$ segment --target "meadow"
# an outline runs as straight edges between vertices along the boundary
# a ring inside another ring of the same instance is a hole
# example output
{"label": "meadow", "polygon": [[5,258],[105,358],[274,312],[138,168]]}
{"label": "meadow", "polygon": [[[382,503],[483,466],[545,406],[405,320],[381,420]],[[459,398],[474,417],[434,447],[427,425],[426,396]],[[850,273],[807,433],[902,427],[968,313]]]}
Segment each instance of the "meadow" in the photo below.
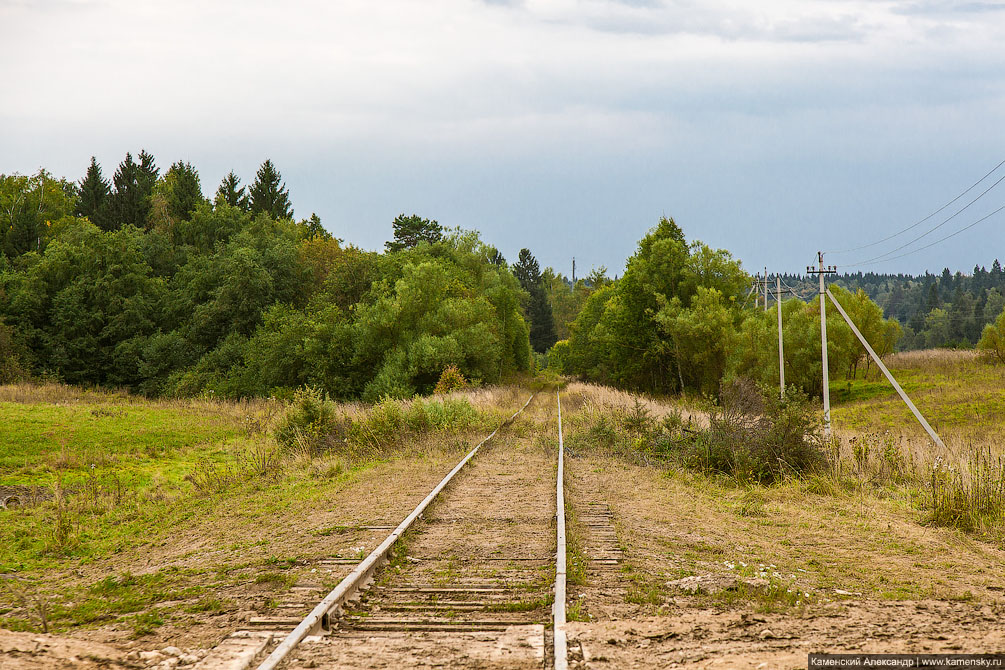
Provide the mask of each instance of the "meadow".
{"label": "meadow", "polygon": [[51,632],[102,626],[136,638],[161,629],[187,628],[209,616],[238,617],[269,604],[269,593],[292,585],[317,555],[356,555],[371,540],[366,524],[395,522],[418,492],[422,495],[475,436],[484,437],[527,398],[522,388],[502,387],[465,391],[423,400],[336,404],[315,393],[303,394],[290,404],[270,399],[241,402],[208,399],[149,400],[118,392],[87,390],[55,384],[0,385],[0,421],[4,426],[5,447],[0,454],[0,497],[9,503],[0,513],[0,628]]}

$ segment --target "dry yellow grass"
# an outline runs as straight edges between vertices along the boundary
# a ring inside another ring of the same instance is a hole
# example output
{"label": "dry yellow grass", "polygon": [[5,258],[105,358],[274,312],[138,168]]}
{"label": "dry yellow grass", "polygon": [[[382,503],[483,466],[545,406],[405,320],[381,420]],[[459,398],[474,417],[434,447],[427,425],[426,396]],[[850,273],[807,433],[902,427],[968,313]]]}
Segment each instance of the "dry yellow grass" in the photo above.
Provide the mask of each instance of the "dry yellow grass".
{"label": "dry yellow grass", "polygon": [[996,365],[975,351],[924,350],[893,354],[884,361],[947,447],[943,450],[934,443],[885,379],[870,383],[879,393],[866,399],[836,404],[832,411],[834,433],[841,441],[842,456],[852,457],[855,445],[865,443],[884,450],[891,444],[918,471],[929,470],[938,459],[955,467],[965,467],[976,450],[989,451],[995,455],[1003,453],[1002,446],[1005,442],[1005,366]]}

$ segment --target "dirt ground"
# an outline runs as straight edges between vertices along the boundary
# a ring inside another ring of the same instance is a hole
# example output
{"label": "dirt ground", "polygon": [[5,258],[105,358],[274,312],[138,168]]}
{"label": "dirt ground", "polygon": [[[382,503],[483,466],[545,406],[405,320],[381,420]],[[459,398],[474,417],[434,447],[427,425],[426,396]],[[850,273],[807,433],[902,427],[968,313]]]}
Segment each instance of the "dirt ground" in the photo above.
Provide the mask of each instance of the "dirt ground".
{"label": "dirt ground", "polygon": [[[583,566],[569,582],[569,634],[572,665],[577,668],[804,668],[810,652],[1005,652],[1005,550],[955,531],[928,526],[909,499],[852,493],[817,494],[796,483],[751,491],[580,446],[574,416],[581,405],[572,400],[567,406],[567,498],[570,510],[570,533],[579,543],[570,564]],[[543,394],[499,440],[477,456],[408,538],[405,550],[338,637],[312,641],[298,650],[290,668],[414,667],[479,668],[548,667],[551,564],[554,547],[554,396]],[[324,505],[246,523],[240,510],[196,521],[182,536],[141,553],[119,556],[62,579],[96,579],[110,570],[140,573],[170,565],[187,568],[235,561],[244,551],[256,560],[272,555],[293,560],[290,581],[278,587],[248,577],[218,590],[233,606],[225,611],[168,623],[139,641],[110,625],[61,637],[0,631],[0,666],[17,670],[70,667],[191,668],[219,641],[254,617],[274,612],[293,582],[328,588],[353,566],[330,561],[368,551],[419,501],[460,456],[460,447],[378,464],[332,490]],[[496,588],[490,595],[409,595],[408,589],[448,589],[452,586]],[[426,629],[408,630],[419,619],[435,624]],[[260,537],[269,537],[267,548],[253,544]]]}
{"label": "dirt ground", "polygon": [[805,668],[809,652],[937,653],[993,653],[1005,651],[1005,553],[999,547],[974,540],[958,532],[924,526],[919,512],[900,500],[848,495],[823,496],[808,493],[794,485],[760,491],[752,511],[748,492],[593,451],[575,449],[577,441],[566,436],[576,455],[566,460],[567,484],[572,499],[589,498],[608,502],[624,557],[619,576],[589,575],[586,583],[570,587],[570,601],[580,601],[583,618],[569,624],[570,646],[579,668]]}
{"label": "dirt ground", "polygon": [[547,439],[548,426],[557,427],[553,398],[538,396],[521,417],[482,450],[452,482],[444,498],[436,503],[405,544],[405,557],[387,570],[353,615],[341,621],[339,633],[299,646],[290,657],[288,668],[472,668],[542,668],[546,648],[545,627],[551,619],[550,599],[554,580],[556,438]]}

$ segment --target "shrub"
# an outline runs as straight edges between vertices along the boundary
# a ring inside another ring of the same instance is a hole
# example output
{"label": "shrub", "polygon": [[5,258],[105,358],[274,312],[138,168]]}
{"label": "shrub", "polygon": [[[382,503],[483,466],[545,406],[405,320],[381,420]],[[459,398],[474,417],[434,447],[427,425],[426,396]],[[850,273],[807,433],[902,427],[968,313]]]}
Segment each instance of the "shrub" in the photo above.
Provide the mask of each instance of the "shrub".
{"label": "shrub", "polygon": [[749,380],[737,380],[723,385],[718,404],[711,409],[707,429],[685,423],[680,415],[671,414],[658,423],[645,420],[638,407],[622,420],[622,429],[633,429],[644,437],[637,441],[646,445],[651,454],[675,461],[683,467],[707,473],[718,473],[733,477],[740,482],[770,484],[790,475],[800,476],[821,470],[826,461],[814,414],[805,395],[796,390],[788,391],[783,401],[774,393],[760,388]]}
{"label": "shrub", "polygon": [[321,391],[313,387],[305,386],[296,392],[290,408],[279,423],[275,435],[277,442],[285,448],[311,456],[315,456],[323,452],[333,439],[340,436],[342,426],[333,403],[327,399]]}
{"label": "shrub", "polygon": [[723,384],[719,405],[710,415],[709,430],[695,433],[680,451],[686,464],[704,471],[720,472],[745,482],[772,483],[790,475],[800,475],[818,470],[826,463],[815,420],[806,396],[797,390],[787,391],[785,399],[780,399],[772,393],[761,389],[747,379]]}
{"label": "shrub", "polygon": [[451,364],[444,368],[436,385],[433,392],[437,395],[441,395],[465,388],[469,384],[461,372],[456,365]]}

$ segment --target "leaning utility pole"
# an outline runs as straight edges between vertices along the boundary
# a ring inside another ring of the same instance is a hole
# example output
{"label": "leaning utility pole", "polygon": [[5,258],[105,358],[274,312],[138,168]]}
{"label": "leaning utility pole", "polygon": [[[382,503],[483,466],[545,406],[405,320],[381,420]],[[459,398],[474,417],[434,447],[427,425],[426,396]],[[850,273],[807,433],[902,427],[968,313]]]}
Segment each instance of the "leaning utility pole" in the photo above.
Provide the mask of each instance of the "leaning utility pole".
{"label": "leaning utility pole", "polygon": [[780,276],[776,274],[776,306],[777,310],[778,342],[779,363],[780,377],[780,398],[784,401],[785,386],[784,369],[783,346],[782,314],[781,285]]}
{"label": "leaning utility pole", "polygon": [[828,288],[827,294],[843,318],[877,365],[893,386],[902,399],[931,438],[939,447],[946,449],[945,445],[941,439],[904,391],[866,339]]}
{"label": "leaning utility pole", "polygon": [[807,266],[807,274],[819,274],[819,293],[821,324],[822,366],[823,384],[824,430],[825,438],[830,438],[831,434],[830,417],[829,386],[829,373],[828,368],[825,295],[826,291],[825,280],[825,274],[836,274],[836,266],[825,267],[823,263],[823,252],[818,251],[819,268],[814,270],[811,266]]}

